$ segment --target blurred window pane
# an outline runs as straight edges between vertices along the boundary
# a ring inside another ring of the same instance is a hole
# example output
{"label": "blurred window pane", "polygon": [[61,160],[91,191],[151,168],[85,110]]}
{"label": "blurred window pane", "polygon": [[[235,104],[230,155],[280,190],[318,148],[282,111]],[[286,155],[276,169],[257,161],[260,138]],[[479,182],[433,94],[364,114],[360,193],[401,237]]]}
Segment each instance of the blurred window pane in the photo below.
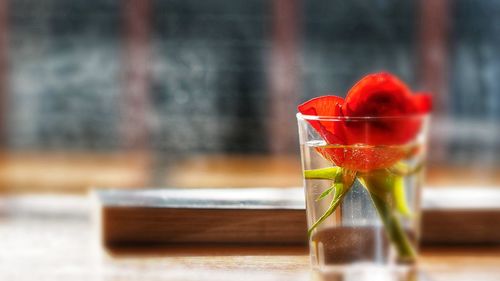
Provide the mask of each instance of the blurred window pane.
{"label": "blurred window pane", "polygon": [[91,186],[135,187],[154,186],[202,187],[207,186],[301,186],[295,118],[295,106],[306,99],[330,92],[343,96],[355,81],[366,73],[384,70],[394,72],[416,89],[433,92],[436,103],[430,146],[429,184],[460,186],[485,185],[500,186],[500,47],[500,2],[495,0],[431,0],[409,1],[387,0],[368,1],[236,0],[181,1],[137,0],[113,1],[16,0],[2,2],[0,28],[0,80],[2,84],[0,131],[3,149],[0,164],[0,191],[82,191]]}

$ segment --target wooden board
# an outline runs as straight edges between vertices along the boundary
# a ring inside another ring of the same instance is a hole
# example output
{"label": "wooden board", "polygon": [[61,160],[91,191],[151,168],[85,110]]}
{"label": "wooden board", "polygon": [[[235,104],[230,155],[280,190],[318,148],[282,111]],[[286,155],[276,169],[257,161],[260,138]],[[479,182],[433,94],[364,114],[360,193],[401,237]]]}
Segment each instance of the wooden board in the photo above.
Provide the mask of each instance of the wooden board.
{"label": "wooden board", "polygon": [[[157,189],[145,190],[101,190],[94,193],[97,210],[96,216],[103,244],[110,246],[133,244],[271,244],[306,244],[306,219],[302,188],[255,188],[253,189]],[[492,189],[457,190],[453,189],[425,189],[423,197],[422,233],[422,242],[428,244],[477,244],[500,243],[500,225],[495,222],[500,220],[500,190]]]}

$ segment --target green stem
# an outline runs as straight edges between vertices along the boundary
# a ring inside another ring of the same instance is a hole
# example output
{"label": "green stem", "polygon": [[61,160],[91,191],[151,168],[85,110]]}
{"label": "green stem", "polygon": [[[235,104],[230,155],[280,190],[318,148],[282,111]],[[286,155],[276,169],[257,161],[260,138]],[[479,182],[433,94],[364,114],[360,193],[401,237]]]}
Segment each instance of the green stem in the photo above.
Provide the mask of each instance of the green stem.
{"label": "green stem", "polygon": [[394,213],[390,205],[385,202],[377,195],[370,191],[369,192],[372,200],[377,210],[386,230],[386,232],[390,239],[394,244],[399,254],[399,258],[403,261],[411,262],[415,260],[416,256],[416,252],[408,238],[397,217]]}

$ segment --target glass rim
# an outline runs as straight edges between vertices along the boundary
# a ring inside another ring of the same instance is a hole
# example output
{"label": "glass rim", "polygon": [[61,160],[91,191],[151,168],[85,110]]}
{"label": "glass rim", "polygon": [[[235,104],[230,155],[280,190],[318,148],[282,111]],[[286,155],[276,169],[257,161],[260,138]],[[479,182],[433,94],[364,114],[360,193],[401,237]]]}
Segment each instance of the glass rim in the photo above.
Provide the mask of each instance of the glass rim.
{"label": "glass rim", "polygon": [[398,116],[364,116],[360,117],[344,116],[326,116],[306,115],[299,112],[296,115],[297,119],[302,120],[312,120],[335,121],[366,121],[387,120],[385,121],[392,120],[417,119],[425,119],[431,116],[431,113],[423,113],[406,115]]}

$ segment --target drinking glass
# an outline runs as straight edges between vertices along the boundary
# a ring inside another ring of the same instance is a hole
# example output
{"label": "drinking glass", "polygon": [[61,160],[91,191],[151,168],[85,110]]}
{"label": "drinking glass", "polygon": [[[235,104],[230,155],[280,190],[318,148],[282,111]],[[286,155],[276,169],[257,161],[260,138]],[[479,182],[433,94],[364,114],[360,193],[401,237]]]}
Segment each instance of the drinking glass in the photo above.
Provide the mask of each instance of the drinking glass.
{"label": "drinking glass", "polygon": [[374,268],[388,270],[407,270],[415,265],[417,256],[420,233],[420,193],[423,180],[427,130],[429,115],[417,115],[397,117],[322,117],[305,115],[297,113],[304,181],[311,264],[314,269],[349,271],[359,268]]}

